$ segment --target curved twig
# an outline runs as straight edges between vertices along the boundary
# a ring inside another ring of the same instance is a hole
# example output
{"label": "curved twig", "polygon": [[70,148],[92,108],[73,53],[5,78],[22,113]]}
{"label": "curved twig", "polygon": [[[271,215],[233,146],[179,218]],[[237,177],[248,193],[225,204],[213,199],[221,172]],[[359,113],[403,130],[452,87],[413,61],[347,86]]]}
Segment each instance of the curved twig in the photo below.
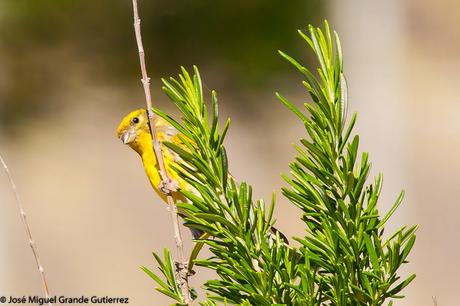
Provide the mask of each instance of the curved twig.
{"label": "curved twig", "polygon": [[[37,247],[33,239],[31,232],[30,227],[27,220],[25,212],[23,208],[21,199],[17,190],[17,188],[7,165],[2,156],[0,154],[0,161],[2,165],[9,180],[12,190],[14,194],[15,198],[25,230],[28,240],[30,246],[41,278],[43,290],[46,298],[49,299],[50,297],[47,279],[45,274],[44,269],[39,258]],[[52,305],[49,301],[48,304],[50,306]]]}

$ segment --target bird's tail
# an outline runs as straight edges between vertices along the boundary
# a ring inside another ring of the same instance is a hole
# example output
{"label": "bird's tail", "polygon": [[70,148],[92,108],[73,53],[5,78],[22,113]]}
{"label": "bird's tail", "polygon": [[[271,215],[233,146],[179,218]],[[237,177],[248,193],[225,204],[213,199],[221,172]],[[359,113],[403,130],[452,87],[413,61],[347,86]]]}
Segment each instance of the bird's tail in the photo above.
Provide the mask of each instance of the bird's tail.
{"label": "bird's tail", "polygon": [[191,234],[192,232],[193,239],[200,239],[204,234],[204,232],[200,230],[192,228],[190,228]]}

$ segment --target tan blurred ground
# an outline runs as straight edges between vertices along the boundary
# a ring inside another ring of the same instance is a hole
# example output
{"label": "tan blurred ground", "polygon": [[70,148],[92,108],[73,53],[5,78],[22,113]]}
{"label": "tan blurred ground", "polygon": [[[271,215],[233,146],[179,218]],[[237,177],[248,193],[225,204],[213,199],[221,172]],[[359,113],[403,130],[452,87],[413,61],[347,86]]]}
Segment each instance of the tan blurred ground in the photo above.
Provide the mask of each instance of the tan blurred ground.
{"label": "tan blurred ground", "polygon": [[[456,189],[459,185],[460,119],[460,103],[457,91],[460,81],[460,6],[458,1],[390,1],[385,2],[352,0],[331,2],[329,19],[341,34],[345,57],[345,68],[349,84],[351,111],[359,111],[358,131],[362,137],[362,148],[370,152],[374,173],[384,171],[384,187],[381,207],[384,212],[403,187],[406,191],[406,201],[391,223],[392,230],[403,224],[420,223],[417,242],[406,271],[418,273],[418,277],[405,291],[407,298],[395,305],[432,305],[431,296],[436,295],[439,305],[457,305],[460,269],[458,217],[460,211]],[[143,105],[142,88],[111,88],[86,80],[83,68],[68,81],[70,91],[57,91],[52,98],[65,106],[63,114],[46,116],[46,120],[28,120],[13,136],[0,130],[0,146],[15,176],[48,277],[53,294],[73,296],[94,295],[130,296],[132,305],[164,305],[170,301],[153,291],[153,283],[138,269],[139,265],[152,265],[151,251],[173,246],[172,232],[168,214],[149,186],[137,156],[115,138],[115,129],[119,120],[130,108],[115,101],[139,100],[139,106]],[[272,190],[278,191],[282,183],[278,173],[287,171],[287,164],[295,154],[289,145],[304,134],[301,125],[276,100],[271,93],[275,88],[254,94],[253,99],[263,100],[250,117],[236,109],[230,109],[224,88],[215,88],[220,92],[223,116],[231,116],[233,123],[227,140],[231,169],[237,178],[246,180],[253,184],[256,196],[268,199]],[[0,180],[0,295],[41,294],[39,279],[6,179],[2,176]],[[297,218],[296,210],[280,197],[277,212],[279,228],[293,235],[302,233],[301,223],[292,221]],[[284,88],[285,95],[299,102],[305,98],[300,91]],[[153,88],[156,101],[166,108],[168,104],[157,88]],[[201,272],[193,280],[198,286],[207,274]]]}

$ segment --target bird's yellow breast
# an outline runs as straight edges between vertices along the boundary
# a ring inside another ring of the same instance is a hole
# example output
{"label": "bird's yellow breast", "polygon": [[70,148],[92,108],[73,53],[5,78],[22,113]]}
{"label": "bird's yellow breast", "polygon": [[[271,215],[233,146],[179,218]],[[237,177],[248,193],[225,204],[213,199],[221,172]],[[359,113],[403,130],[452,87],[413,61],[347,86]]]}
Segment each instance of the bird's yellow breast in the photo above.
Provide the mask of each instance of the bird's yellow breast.
{"label": "bird's yellow breast", "polygon": [[[159,196],[166,202],[166,196],[159,188],[161,182],[161,178],[159,172],[157,159],[154,152],[150,135],[149,133],[142,133],[148,135],[138,135],[138,139],[137,143],[139,151],[137,150],[141,157],[146,174],[152,186]],[[180,189],[188,189],[185,181],[181,179],[177,172],[172,169],[172,166],[175,162],[174,154],[166,147],[161,143],[166,139],[160,130],[158,133],[158,139],[160,142],[166,170],[169,178],[177,182]],[[173,195],[173,198],[183,200],[183,196],[176,191]]]}

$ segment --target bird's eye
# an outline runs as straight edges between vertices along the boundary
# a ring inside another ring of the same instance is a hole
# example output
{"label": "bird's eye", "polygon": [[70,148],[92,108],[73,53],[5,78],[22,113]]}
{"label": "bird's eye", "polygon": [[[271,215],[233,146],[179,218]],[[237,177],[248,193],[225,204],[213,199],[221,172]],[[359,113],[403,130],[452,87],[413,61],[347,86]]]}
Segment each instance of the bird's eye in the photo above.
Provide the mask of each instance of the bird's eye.
{"label": "bird's eye", "polygon": [[132,120],[132,122],[136,124],[139,123],[139,118],[138,117],[134,117]]}

